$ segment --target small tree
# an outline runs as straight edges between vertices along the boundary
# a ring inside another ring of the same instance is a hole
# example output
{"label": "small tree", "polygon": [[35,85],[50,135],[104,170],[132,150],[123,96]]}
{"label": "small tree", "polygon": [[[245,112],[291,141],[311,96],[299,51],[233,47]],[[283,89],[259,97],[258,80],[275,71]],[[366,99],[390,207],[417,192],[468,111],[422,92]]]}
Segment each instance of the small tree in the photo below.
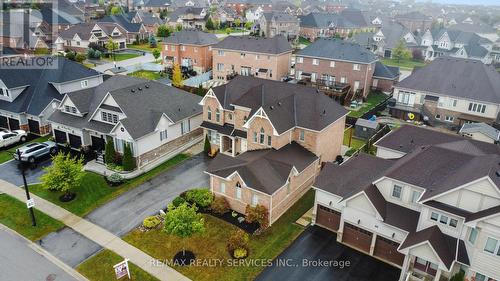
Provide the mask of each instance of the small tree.
{"label": "small tree", "polygon": [[211,193],[209,189],[201,188],[197,188],[199,189],[193,189],[186,192],[185,197],[186,201],[192,204],[196,204],[196,206],[204,209],[210,206],[213,201],[214,197],[212,193]]}
{"label": "small tree", "polygon": [[235,26],[237,27],[241,27],[241,21],[238,17],[234,22]]}
{"label": "small tree", "polygon": [[111,38],[108,38],[110,39],[106,42],[105,46],[109,53],[114,56],[114,51],[118,49],[119,46],[120,45]]}
{"label": "small tree", "polygon": [[160,57],[161,53],[159,49],[155,48],[156,49],[153,49],[152,53],[156,61],[159,57]]}
{"label": "small tree", "polygon": [[248,30],[250,30],[252,28],[253,24],[252,22],[246,22],[245,24],[245,28]]}
{"label": "small tree", "polygon": [[105,162],[106,164],[110,164],[114,163],[115,155],[116,152],[114,146],[114,142],[112,138],[108,138],[105,147]]}
{"label": "small tree", "polygon": [[[171,203],[169,206],[168,211],[165,215],[165,223],[163,231],[169,234],[177,236],[181,238],[187,238],[195,234],[202,233],[205,231],[204,224],[204,220],[202,216],[197,213],[197,207],[194,205],[190,206],[186,203],[184,203],[175,208]],[[185,256],[185,246],[183,246],[183,256]]]}
{"label": "small tree", "polygon": [[209,140],[208,137],[208,133],[205,138],[204,147],[204,151],[207,155],[209,153],[211,149],[211,145]]}
{"label": "small tree", "polygon": [[399,40],[396,46],[392,51],[392,57],[396,59],[397,61],[409,59],[411,58],[411,54],[409,50],[407,48],[404,40],[402,39],[400,40]]}
{"label": "small tree", "polygon": [[71,157],[72,156],[61,152],[52,157],[52,165],[45,168],[46,174],[42,175],[41,178],[42,186],[46,189],[64,192],[64,196],[70,196],[70,190],[75,187],[79,186],[84,175],[83,166],[83,158]]}
{"label": "small tree", "polygon": [[177,24],[176,26],[176,30],[179,31],[181,31],[183,27],[182,26],[181,24]]}
{"label": "small tree", "polygon": [[181,70],[180,65],[176,63],[173,68],[172,81],[173,86],[178,87],[182,87],[183,85],[183,79]]}
{"label": "small tree", "polygon": [[46,55],[50,54],[50,52],[48,48],[44,48],[43,47],[39,48],[36,48],[34,52],[36,56],[37,55]]}
{"label": "small tree", "polygon": [[412,52],[412,56],[413,60],[415,60],[419,61],[423,60],[423,55],[421,50],[415,49]]}
{"label": "small tree", "polygon": [[158,27],[157,34],[158,37],[166,37],[170,36],[171,31],[167,26],[163,24]]}
{"label": "small tree", "polygon": [[215,29],[214,28],[214,24],[211,17],[210,16],[207,20],[205,25],[206,29],[211,30]]}
{"label": "small tree", "polygon": [[123,168],[126,171],[131,171],[135,169],[135,160],[132,154],[131,146],[127,144],[124,145],[124,150],[122,162]]}
{"label": "small tree", "polygon": [[85,54],[79,53],[77,53],[75,57],[75,61],[76,61],[80,63],[81,63],[87,58]]}
{"label": "small tree", "polygon": [[135,39],[136,40],[132,43],[135,44],[133,45],[140,44],[140,38],[138,34],[136,34]]}
{"label": "small tree", "polygon": [[72,60],[74,61],[76,56],[76,52],[70,51],[68,52],[67,52],[65,56],[68,60]]}
{"label": "small tree", "polygon": [[227,29],[226,27],[226,34],[228,34],[229,35],[232,31],[232,29],[228,27]]}
{"label": "small tree", "polygon": [[151,34],[149,38],[149,46],[152,48],[156,48],[157,46],[157,41],[154,35]]}
{"label": "small tree", "polygon": [[268,219],[268,211],[266,207],[261,205],[257,205],[254,207],[247,205],[245,213],[245,218],[247,222],[251,223],[255,222],[259,223],[260,227],[261,228],[265,228],[267,227],[269,222]]}
{"label": "small tree", "polygon": [[119,15],[123,13],[123,11],[121,7],[117,6],[113,6],[111,9],[111,15]]}

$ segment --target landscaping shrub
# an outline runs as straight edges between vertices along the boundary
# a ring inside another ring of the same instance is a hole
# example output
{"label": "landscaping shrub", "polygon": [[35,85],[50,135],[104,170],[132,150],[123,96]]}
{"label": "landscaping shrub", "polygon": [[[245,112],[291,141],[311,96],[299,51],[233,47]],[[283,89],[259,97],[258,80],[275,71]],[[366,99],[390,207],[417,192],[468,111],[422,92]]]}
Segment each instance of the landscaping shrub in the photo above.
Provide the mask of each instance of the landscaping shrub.
{"label": "landscaping shrub", "polygon": [[465,277],[465,273],[462,271],[460,271],[458,272],[451,277],[450,281],[464,281]]}
{"label": "landscaping shrub", "polygon": [[131,171],[135,169],[136,163],[135,165],[135,160],[132,154],[131,147],[129,144],[125,144],[124,146],[123,161],[123,167],[125,171]]}
{"label": "landscaping shrub", "polygon": [[77,53],[75,56],[75,61],[79,62],[79,63],[83,62],[86,58],[86,55],[81,53]]}
{"label": "landscaping shrub", "polygon": [[245,213],[246,219],[247,222],[252,223],[256,222],[259,223],[261,228],[266,228],[268,225],[268,212],[267,208],[261,205],[257,205],[254,207],[247,205]]}
{"label": "landscaping shrub", "polygon": [[243,248],[238,248],[234,250],[233,255],[234,258],[239,259],[246,258],[248,254],[248,253],[247,249]]}
{"label": "landscaping shrub", "polygon": [[68,60],[72,60],[74,61],[76,56],[76,52],[70,51],[68,52],[67,52],[65,56]]}
{"label": "landscaping shrub", "polygon": [[205,154],[208,154],[210,152],[211,148],[210,142],[208,138],[208,133],[205,138],[204,149]]}
{"label": "landscaping shrub", "polygon": [[245,230],[239,229],[233,230],[228,240],[227,249],[232,253],[237,249],[246,249],[248,245],[249,241],[249,234],[244,231]]}
{"label": "landscaping shrub", "polygon": [[113,173],[106,178],[109,183],[113,185],[118,185],[122,183],[123,182],[123,178],[120,174],[116,173]]}
{"label": "landscaping shrub", "polygon": [[198,207],[202,208],[206,208],[210,206],[213,200],[213,195],[210,191],[210,190],[202,188],[198,188],[200,189],[194,189],[187,191],[185,197],[186,201],[192,204],[196,204]]}
{"label": "landscaping shrub", "polygon": [[349,149],[347,152],[346,150],[345,156],[348,156],[349,157],[353,155],[357,150],[354,148]]}
{"label": "landscaping shrub", "polygon": [[229,205],[229,204],[225,198],[221,196],[219,197],[215,197],[211,205],[211,208],[214,213],[217,214],[221,215],[229,211],[230,210]]}
{"label": "landscaping shrub", "polygon": [[113,163],[116,165],[122,165],[123,160],[122,156],[123,155],[116,151],[115,151],[113,159]]}
{"label": "landscaping shrub", "polygon": [[114,163],[115,158],[115,154],[114,143],[112,138],[108,138],[105,147],[105,163],[108,164]]}
{"label": "landscaping shrub", "polygon": [[176,207],[177,207],[182,204],[186,202],[186,200],[182,197],[179,196],[175,198],[174,199],[172,202],[173,206]]}
{"label": "landscaping shrub", "polygon": [[160,219],[156,216],[152,216],[145,218],[143,221],[143,226],[146,228],[151,229],[156,227],[161,223]]}

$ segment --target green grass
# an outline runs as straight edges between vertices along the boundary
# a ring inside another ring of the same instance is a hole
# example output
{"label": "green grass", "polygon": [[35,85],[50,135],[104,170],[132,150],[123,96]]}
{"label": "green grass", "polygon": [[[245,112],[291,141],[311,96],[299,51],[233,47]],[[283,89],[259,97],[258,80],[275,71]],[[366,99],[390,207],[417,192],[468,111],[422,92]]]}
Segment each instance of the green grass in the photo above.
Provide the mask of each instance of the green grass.
{"label": "green grass", "polygon": [[[227,34],[225,27],[224,29],[212,30],[207,30],[207,32],[215,34]],[[249,34],[250,32],[250,31],[245,29],[241,29],[231,28],[231,32],[229,33],[236,33],[245,32]]]}
{"label": "green grass", "polygon": [[402,60],[398,61],[395,59],[384,58],[381,60],[384,64],[392,66],[397,66],[403,68],[412,69],[415,67],[420,67],[425,66],[425,63],[421,61],[413,60],[414,59]]}
{"label": "green grass", "polygon": [[387,98],[387,95],[381,92],[377,91],[373,91],[368,95],[366,100],[359,109],[355,110],[351,110],[349,113],[349,116],[358,118],[360,117],[369,111],[381,102]]}
{"label": "green grass", "polygon": [[[114,60],[117,61],[121,61],[137,57],[142,56],[141,54],[131,53],[117,53],[119,54],[114,54]],[[109,56],[111,57],[105,57],[104,59],[109,61],[113,61],[113,55]]]}
{"label": "green grass", "polygon": [[343,144],[347,146],[355,149],[358,150],[364,145],[365,145],[366,141],[361,139],[356,138],[353,136],[352,135],[351,141],[351,145],[349,145],[349,140],[351,132],[352,130],[353,132],[353,128],[346,129],[344,133]]}
{"label": "green grass", "polygon": [[63,192],[50,191],[43,188],[41,184],[38,184],[30,186],[30,191],[35,194],[57,205],[58,205],[75,214],[82,217],[98,207],[115,198],[121,194],[136,187],[172,167],[191,157],[186,154],[179,154],[162,164],[148,172],[127,181],[123,184],[117,187],[109,187],[103,176],[90,172],[86,172],[81,184],[77,187],[73,188],[72,191],[77,194],[76,198],[69,202],[61,202],[59,199]]}
{"label": "green grass", "polygon": [[[231,232],[237,228],[233,225],[212,216],[204,214],[206,231],[202,234],[195,235],[189,238],[184,239],[164,233],[160,230],[154,230],[146,232],[142,232],[136,229],[129,233],[122,239],[158,259],[172,259],[175,254],[184,248],[194,252],[198,260],[209,259],[222,259],[224,264],[212,267],[202,266],[194,266],[178,267],[173,268],[193,280],[253,280],[265,267],[256,265],[242,266],[229,266],[227,260],[231,258],[226,248],[226,244]],[[313,206],[314,196],[314,191],[310,190],[266,231],[259,236],[250,236],[249,249],[249,257],[245,260],[271,260],[275,258],[294,241],[304,228],[294,223],[299,218]]]}
{"label": "green grass", "polygon": [[127,74],[130,76],[146,79],[153,80],[157,80],[161,78],[161,76],[158,72],[152,71],[140,70]]}
{"label": "green grass", "polygon": [[37,241],[48,234],[62,228],[64,224],[41,212],[35,209],[35,215],[37,226],[32,226],[31,218],[24,202],[18,200],[5,194],[0,194],[0,223],[14,230],[25,237],[33,241]]}
{"label": "green grass", "polygon": [[25,145],[29,143],[36,142],[41,142],[46,141],[51,137],[49,134],[48,136],[40,137],[26,143],[20,143],[17,145],[6,150],[4,150],[0,151],[0,164],[1,164],[10,160],[13,159],[13,155],[16,151],[16,149]]}
{"label": "green grass", "polygon": [[311,44],[311,40],[310,42],[307,38],[302,37],[299,37],[299,44],[309,45]]}
{"label": "green grass", "polygon": [[157,48],[160,49],[160,45],[158,44],[159,45],[155,48],[151,48],[148,42],[144,44],[136,44],[138,45],[131,44],[127,45],[127,48],[130,49],[140,50],[142,51],[151,52],[155,49]]}
{"label": "green grass", "polygon": [[[91,281],[102,281],[115,280],[116,278],[113,267],[116,264],[124,260],[124,258],[113,252],[109,250],[105,249],[89,259],[88,259],[77,267],[76,270],[87,278]],[[121,278],[124,280],[151,281],[157,281],[158,279],[143,270],[134,264],[130,262],[128,262],[131,276],[131,279],[125,278]]]}

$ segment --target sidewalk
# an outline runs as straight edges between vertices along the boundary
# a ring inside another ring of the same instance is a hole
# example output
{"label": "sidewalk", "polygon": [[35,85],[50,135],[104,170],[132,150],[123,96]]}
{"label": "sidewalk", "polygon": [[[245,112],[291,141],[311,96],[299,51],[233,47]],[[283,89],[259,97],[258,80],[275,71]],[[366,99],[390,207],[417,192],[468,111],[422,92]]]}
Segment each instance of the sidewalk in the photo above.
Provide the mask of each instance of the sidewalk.
{"label": "sidewalk", "polygon": [[[122,240],[108,231],[82,218],[77,216],[62,208],[31,193],[31,197],[35,202],[35,208],[60,221],[68,226],[101,246],[114,252],[123,257],[128,259],[139,267],[160,280],[168,281],[183,280],[189,280],[189,279],[173,269],[165,265],[160,267],[153,265],[154,258]],[[0,179],[0,193],[5,193],[23,202],[26,200],[25,194],[23,189],[15,186]]]}

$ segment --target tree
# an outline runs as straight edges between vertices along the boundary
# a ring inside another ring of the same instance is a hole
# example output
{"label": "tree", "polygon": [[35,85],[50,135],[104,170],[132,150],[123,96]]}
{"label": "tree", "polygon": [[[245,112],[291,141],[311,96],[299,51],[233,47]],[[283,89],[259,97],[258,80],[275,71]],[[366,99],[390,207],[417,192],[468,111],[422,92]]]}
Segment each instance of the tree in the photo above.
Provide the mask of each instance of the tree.
{"label": "tree", "polygon": [[205,138],[204,147],[204,151],[208,156],[208,152],[209,153],[211,149],[211,145],[209,140],[208,137],[208,133]]}
{"label": "tree", "polygon": [[211,30],[215,29],[214,28],[214,24],[211,17],[210,16],[207,20],[205,25],[206,29]]}
{"label": "tree", "polygon": [[263,229],[267,227],[269,222],[268,219],[268,215],[269,213],[266,207],[262,205],[257,205],[254,207],[247,205],[245,213],[245,218],[247,222],[251,223],[255,222],[259,223],[261,229]]}
{"label": "tree", "polygon": [[108,137],[105,147],[105,162],[106,164],[110,164],[114,163],[115,154],[116,152],[114,146],[114,142],[112,138],[110,137]]}
{"label": "tree", "polygon": [[183,79],[181,69],[179,64],[177,62],[175,65],[174,63],[172,78],[172,85],[176,87],[182,87],[183,85]]}
{"label": "tree", "polygon": [[123,158],[122,162],[123,168],[125,171],[131,171],[135,169],[135,160],[132,154],[131,145],[130,145],[126,143],[124,146]]}
{"label": "tree", "polygon": [[83,158],[71,157],[72,156],[61,152],[52,157],[52,165],[43,169],[47,172],[41,177],[42,186],[46,189],[64,192],[65,197],[71,196],[70,190],[75,187],[79,186],[84,175],[83,166]]}
{"label": "tree", "polygon": [[111,15],[119,15],[123,13],[123,12],[122,8],[117,6],[113,6],[111,9]]}
{"label": "tree", "polygon": [[65,56],[68,60],[72,60],[74,61],[76,56],[76,52],[70,51],[68,52],[67,52]]}
{"label": "tree", "polygon": [[156,48],[157,46],[157,41],[154,35],[151,34],[149,38],[149,46],[152,48]]}
{"label": "tree", "polygon": [[48,48],[43,48],[44,47],[40,48],[36,48],[34,52],[36,56],[37,55],[46,55],[50,54],[50,52]]}
{"label": "tree", "polygon": [[139,44],[140,42],[140,38],[138,34],[136,34],[135,39],[136,40],[132,43],[135,45],[135,44]]}
{"label": "tree", "polygon": [[[195,205],[189,206],[188,203],[184,203],[175,208],[172,203],[169,205],[167,213],[165,215],[165,223],[163,231],[169,234],[177,236],[181,238],[187,238],[195,234],[202,233],[205,231],[204,224],[204,220],[201,214],[197,214],[197,208]],[[183,256],[185,256],[185,245],[183,248]]]}
{"label": "tree", "polygon": [[227,32],[225,33],[229,35],[231,33],[232,29],[228,27],[228,29],[227,27],[225,31]]}
{"label": "tree", "polygon": [[179,31],[181,31],[183,27],[182,28],[182,24],[177,24],[176,26],[176,30]]}
{"label": "tree", "polygon": [[80,63],[81,63],[87,58],[85,54],[79,53],[77,53],[75,57],[75,61],[76,61]]}
{"label": "tree", "polygon": [[118,49],[119,46],[120,45],[116,42],[111,38],[109,38],[105,45],[105,46],[109,53],[112,53],[110,54],[114,55],[114,51]]}
{"label": "tree", "polygon": [[245,28],[248,30],[250,30],[252,28],[253,24],[252,22],[246,22],[245,24]]}
{"label": "tree", "polygon": [[170,36],[171,30],[165,25],[160,25],[158,28],[157,32],[157,36],[160,37],[166,37]]}
{"label": "tree", "polygon": [[423,55],[421,50],[415,49],[412,52],[412,56],[413,60],[415,60],[419,61],[423,60]]}
{"label": "tree", "polygon": [[407,48],[404,40],[402,39],[400,40],[399,40],[396,46],[392,51],[392,57],[398,61],[398,62],[401,60],[406,60],[411,58],[411,54],[409,50]]}
{"label": "tree", "polygon": [[159,57],[160,57],[161,53],[159,49],[155,48],[156,49],[153,49],[152,53],[156,61]]}
{"label": "tree", "polygon": [[234,22],[235,26],[237,27],[241,27],[241,21],[238,17]]}

